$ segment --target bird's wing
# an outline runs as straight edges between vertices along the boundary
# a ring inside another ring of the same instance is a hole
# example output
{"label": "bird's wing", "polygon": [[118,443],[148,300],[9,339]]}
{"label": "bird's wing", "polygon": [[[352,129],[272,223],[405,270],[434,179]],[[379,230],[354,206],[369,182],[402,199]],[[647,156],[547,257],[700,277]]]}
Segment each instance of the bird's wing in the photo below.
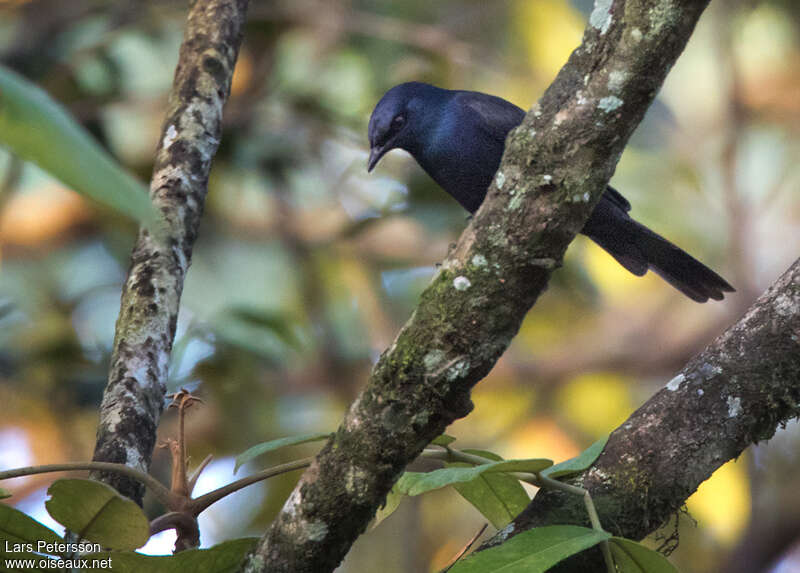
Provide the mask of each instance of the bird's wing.
{"label": "bird's wing", "polygon": [[[470,113],[472,123],[482,131],[503,145],[509,132],[515,127],[521,123],[525,115],[525,111],[513,104],[501,98],[477,92],[463,91],[457,93],[455,101],[458,106]],[[609,185],[606,190],[604,199],[609,201],[625,212],[631,211],[631,206],[627,199]]]}
{"label": "bird's wing", "polygon": [[504,143],[507,135],[515,127],[520,124],[526,113],[522,109],[504,99],[486,94],[475,92],[462,91],[458,93],[455,99],[456,104],[471,115],[475,126],[500,143]]}

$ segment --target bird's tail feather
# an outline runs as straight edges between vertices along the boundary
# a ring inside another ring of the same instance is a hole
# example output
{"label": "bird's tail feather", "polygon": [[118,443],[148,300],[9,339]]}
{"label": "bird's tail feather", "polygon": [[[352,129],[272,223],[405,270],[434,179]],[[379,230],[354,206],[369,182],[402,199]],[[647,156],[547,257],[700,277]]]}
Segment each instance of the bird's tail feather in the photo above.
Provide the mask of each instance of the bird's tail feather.
{"label": "bird's tail feather", "polygon": [[644,275],[649,268],[678,290],[690,298],[698,302],[705,302],[709,299],[722,300],[725,292],[734,292],[734,288],[718,274],[672,243],[631,218],[627,213],[604,197],[582,231],[610,254],[623,266],[632,273],[638,276]]}

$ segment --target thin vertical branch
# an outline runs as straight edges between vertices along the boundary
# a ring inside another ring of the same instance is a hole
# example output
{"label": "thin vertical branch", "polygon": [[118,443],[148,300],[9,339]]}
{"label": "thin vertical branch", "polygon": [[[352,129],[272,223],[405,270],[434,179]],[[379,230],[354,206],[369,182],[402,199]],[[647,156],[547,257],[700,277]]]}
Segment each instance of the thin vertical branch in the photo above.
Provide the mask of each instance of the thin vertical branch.
{"label": "thin vertical branch", "polygon": [[[184,279],[189,265],[204,205],[211,162],[221,139],[222,108],[228,96],[245,20],[247,0],[196,0],[191,7],[156,157],[150,188],[151,199],[161,213],[165,223],[164,236],[158,238],[141,229],[131,257],[131,265],[123,293],[115,337],[108,383],[102,400],[94,460],[121,463],[144,471],[148,470],[156,436],[156,427],[164,405],[165,383]],[[94,477],[111,485],[123,494],[141,503],[143,488],[141,484],[120,474],[94,473]]]}

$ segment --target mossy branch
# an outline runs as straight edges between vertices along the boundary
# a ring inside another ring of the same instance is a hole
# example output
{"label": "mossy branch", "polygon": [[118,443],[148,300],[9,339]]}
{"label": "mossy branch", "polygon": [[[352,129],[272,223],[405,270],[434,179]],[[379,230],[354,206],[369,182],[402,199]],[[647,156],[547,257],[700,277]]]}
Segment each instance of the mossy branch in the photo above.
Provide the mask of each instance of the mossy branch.
{"label": "mossy branch", "polygon": [[[589,469],[570,482],[590,492],[608,529],[616,535],[638,540],[657,529],[678,511],[688,497],[721,465],[738,456],[751,444],[770,438],[779,427],[800,414],[800,265],[799,258],[748,310],[742,318],[687,364],[679,374],[635,412],[611,434],[603,452]],[[497,536],[479,549],[485,549],[533,527],[555,524],[586,524],[585,512],[577,500],[553,491],[541,491],[509,528],[512,534]],[[560,564],[558,571],[577,572],[593,570],[601,566],[597,553],[587,552]]]}
{"label": "mossy branch", "polygon": [[375,366],[366,387],[351,406],[339,428],[301,478],[286,505],[244,565],[245,572],[326,572],[335,568],[365,528],[404,469],[448,424],[471,411],[470,389],[489,372],[517,332],[526,313],[546,287],[552,271],[560,265],[567,246],[583,226],[603,192],[630,135],[637,126],[691,34],[707,0],[612,0],[597,3],[581,44],[537,105],[509,136],[504,157],[485,200],[421,299],[416,311]]}

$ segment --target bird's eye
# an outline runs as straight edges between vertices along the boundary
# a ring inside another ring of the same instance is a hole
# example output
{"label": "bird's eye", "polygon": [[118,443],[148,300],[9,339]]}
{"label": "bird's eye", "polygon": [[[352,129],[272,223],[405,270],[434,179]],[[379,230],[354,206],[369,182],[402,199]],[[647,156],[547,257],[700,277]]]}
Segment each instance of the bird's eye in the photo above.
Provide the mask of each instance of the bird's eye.
{"label": "bird's eye", "polygon": [[406,121],[405,116],[401,115],[400,115],[393,117],[392,123],[392,127],[396,129],[397,128],[401,127],[405,122]]}

